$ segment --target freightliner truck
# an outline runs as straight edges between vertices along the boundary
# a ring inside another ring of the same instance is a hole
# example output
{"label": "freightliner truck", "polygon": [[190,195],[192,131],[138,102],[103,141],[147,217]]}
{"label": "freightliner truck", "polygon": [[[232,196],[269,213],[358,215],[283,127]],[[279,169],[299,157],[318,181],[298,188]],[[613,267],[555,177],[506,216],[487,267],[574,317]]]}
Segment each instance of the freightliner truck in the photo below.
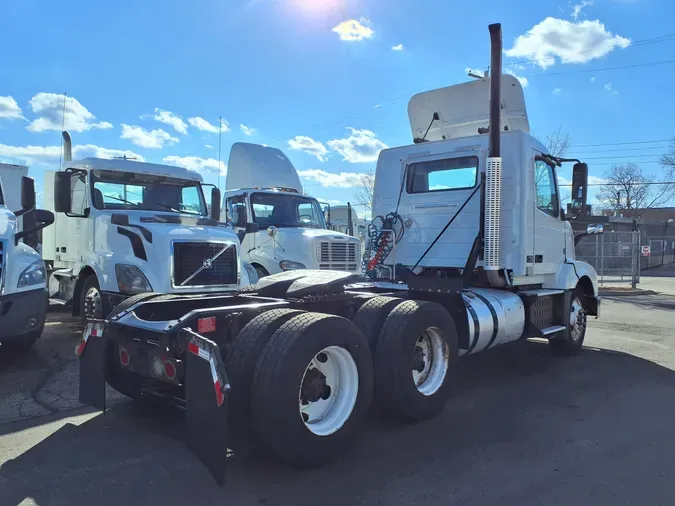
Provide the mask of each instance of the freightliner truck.
{"label": "freightliner truck", "polygon": [[575,241],[569,221],[586,210],[587,164],[573,160],[572,212],[562,213],[556,174],[566,161],[551,155],[530,133],[522,90],[519,81],[501,73],[501,25],[491,25],[491,77],[417,95],[409,101],[409,116],[414,143],[382,151],[377,164],[374,205],[381,231],[366,262],[367,277],[338,271],[298,270],[271,275],[236,293],[200,295],[139,294],[113,309],[106,319],[88,322],[76,351],[80,354],[80,400],[105,410],[104,383],[132,398],[159,397],[185,409],[187,446],[223,484],[228,452],[252,437],[271,453],[303,468],[332,462],[364,424],[371,402],[396,419],[423,421],[437,416],[452,393],[451,380],[459,358],[524,338],[545,338],[555,354],[573,355],[581,351],[589,315],[599,316],[600,301],[593,267],[575,259]]}

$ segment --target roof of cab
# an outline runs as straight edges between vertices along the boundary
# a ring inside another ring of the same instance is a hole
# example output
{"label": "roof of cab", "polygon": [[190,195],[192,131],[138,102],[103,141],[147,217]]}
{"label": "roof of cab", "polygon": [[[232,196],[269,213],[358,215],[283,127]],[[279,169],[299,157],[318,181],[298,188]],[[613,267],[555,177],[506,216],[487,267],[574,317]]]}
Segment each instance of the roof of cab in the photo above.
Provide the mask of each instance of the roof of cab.
{"label": "roof of cab", "polygon": [[171,177],[181,179],[202,182],[202,177],[198,172],[181,167],[143,162],[133,160],[117,159],[86,158],[65,163],[65,168],[77,168],[89,170],[103,170],[129,172]]}

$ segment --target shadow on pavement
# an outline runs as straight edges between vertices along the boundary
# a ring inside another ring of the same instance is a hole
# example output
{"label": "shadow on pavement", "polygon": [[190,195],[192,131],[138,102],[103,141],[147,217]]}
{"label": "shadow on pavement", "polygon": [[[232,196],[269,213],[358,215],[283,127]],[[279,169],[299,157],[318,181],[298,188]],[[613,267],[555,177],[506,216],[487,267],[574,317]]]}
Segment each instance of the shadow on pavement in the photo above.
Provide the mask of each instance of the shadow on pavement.
{"label": "shadow on pavement", "polygon": [[383,419],[375,410],[358,439],[333,466],[303,472],[289,468],[271,458],[251,452],[231,458],[227,485],[221,490],[182,443],[182,416],[179,411],[157,406],[141,407],[129,401],[76,427],[70,423],[0,468],[0,486],[3,504],[18,504],[27,497],[39,504],[201,504],[260,505],[445,504],[656,504],[675,494],[672,425],[675,418],[675,373],[654,363],[617,352],[587,349],[576,358],[552,358],[543,342],[523,342],[465,359],[459,366],[456,391],[441,417],[423,424],[402,424]]}
{"label": "shadow on pavement", "polygon": [[606,295],[601,298],[604,300],[610,300],[618,302],[630,304],[636,306],[636,309],[644,310],[655,309],[675,310],[675,296],[664,295],[660,294],[656,294],[654,295],[624,295],[616,296]]}

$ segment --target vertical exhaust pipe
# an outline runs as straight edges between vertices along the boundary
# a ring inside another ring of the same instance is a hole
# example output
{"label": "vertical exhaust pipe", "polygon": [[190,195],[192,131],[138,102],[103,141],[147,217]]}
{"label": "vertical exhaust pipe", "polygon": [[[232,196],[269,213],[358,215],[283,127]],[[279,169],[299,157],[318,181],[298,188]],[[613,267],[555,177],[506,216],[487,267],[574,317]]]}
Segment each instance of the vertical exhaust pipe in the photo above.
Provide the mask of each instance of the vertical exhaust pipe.
{"label": "vertical exhaust pipe", "polygon": [[501,111],[501,96],[500,98],[502,67],[502,38],[501,23],[489,25],[491,45],[489,116],[489,145],[486,169],[484,240],[484,267],[489,283],[494,287],[502,287],[506,285],[506,279],[500,275],[501,265],[501,208],[502,186],[502,159],[500,155]]}
{"label": "vertical exhaust pipe", "polygon": [[72,143],[70,134],[66,131],[63,131],[62,134],[63,139],[64,161],[72,161]]}

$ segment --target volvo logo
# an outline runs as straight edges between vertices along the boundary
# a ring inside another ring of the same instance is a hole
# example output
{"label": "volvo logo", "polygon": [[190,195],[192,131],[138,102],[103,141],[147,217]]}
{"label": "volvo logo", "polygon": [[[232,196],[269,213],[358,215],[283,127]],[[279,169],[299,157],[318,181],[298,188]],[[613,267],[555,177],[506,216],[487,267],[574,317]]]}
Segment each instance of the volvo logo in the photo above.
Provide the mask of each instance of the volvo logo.
{"label": "volvo logo", "polygon": [[203,267],[204,269],[208,269],[212,267],[212,259],[210,258],[208,258],[203,260]]}

